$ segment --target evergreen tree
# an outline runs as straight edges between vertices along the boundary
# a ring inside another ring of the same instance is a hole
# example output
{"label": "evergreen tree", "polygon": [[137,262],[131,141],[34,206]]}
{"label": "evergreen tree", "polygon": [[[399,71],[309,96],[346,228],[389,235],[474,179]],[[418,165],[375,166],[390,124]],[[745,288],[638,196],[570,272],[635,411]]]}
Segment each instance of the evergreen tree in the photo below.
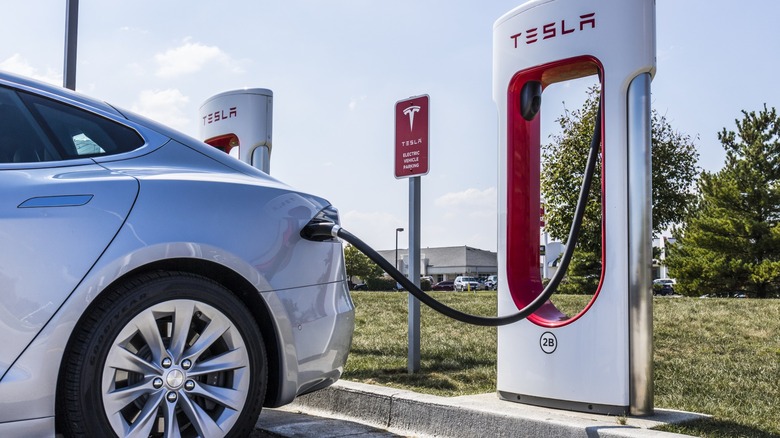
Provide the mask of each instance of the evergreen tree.
{"label": "evergreen tree", "polygon": [[687,295],[713,294],[720,295],[741,291],[758,298],[778,295],[780,291],[780,171],[780,121],[774,107],[770,110],[765,106],[759,113],[742,111],[743,120],[736,120],[737,132],[722,129],[718,137],[727,154],[724,168],[716,173],[703,172],[699,183],[700,197],[687,225],[676,232],[678,239],[666,258],[670,273],[678,279],[678,290]]}
{"label": "evergreen tree", "polygon": [[[593,130],[600,92],[599,87],[594,85],[588,92],[588,96],[582,107],[571,112],[567,111],[557,121],[562,132],[554,136],[551,143],[543,146],[542,159],[541,191],[546,203],[545,214],[545,224],[547,232],[555,239],[561,239],[565,244],[579,193]],[[651,120],[653,191],[652,189],[653,227],[655,235],[683,219],[686,211],[696,198],[691,191],[698,171],[696,164],[698,156],[691,137],[674,130],[665,118],[652,111]],[[601,271],[601,226],[602,220],[601,161],[595,173],[575,254],[570,265],[566,282],[561,284],[560,291],[567,293],[593,293],[597,287]]]}

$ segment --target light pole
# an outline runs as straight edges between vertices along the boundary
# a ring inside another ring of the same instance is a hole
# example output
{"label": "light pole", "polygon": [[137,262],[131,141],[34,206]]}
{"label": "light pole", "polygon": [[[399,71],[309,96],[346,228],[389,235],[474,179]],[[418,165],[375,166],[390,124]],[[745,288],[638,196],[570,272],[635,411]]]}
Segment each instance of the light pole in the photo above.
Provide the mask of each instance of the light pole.
{"label": "light pole", "polygon": [[65,46],[64,73],[63,86],[68,89],[75,90],[76,80],[77,39],[78,35],[78,18],[79,0],[67,0],[66,7]]}
{"label": "light pole", "polygon": [[398,233],[404,231],[404,228],[396,228],[396,232],[395,249],[395,265],[396,271],[398,268]]}

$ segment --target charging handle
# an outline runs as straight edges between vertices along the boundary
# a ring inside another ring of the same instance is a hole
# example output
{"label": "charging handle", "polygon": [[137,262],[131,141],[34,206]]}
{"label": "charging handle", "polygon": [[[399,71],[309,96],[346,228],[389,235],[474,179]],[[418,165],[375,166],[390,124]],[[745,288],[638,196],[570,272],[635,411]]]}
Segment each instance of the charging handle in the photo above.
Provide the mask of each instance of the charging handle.
{"label": "charging handle", "polygon": [[538,81],[528,81],[522,87],[520,95],[520,111],[523,118],[527,121],[531,121],[538,113],[541,107],[542,84]]}

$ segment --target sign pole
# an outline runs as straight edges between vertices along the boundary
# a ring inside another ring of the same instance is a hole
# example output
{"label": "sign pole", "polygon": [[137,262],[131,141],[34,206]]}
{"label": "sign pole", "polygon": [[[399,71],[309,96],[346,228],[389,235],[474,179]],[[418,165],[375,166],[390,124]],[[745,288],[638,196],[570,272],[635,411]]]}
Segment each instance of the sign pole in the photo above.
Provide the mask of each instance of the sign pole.
{"label": "sign pole", "polygon": [[[421,175],[427,174],[429,169],[429,95],[420,95],[396,102],[395,111],[395,156],[394,165],[396,178],[409,178],[409,262],[408,277],[416,287],[420,288],[420,245]],[[412,374],[420,370],[420,304],[417,298],[408,293],[408,372]]]}
{"label": "sign pole", "polygon": [[[420,251],[421,241],[420,237],[421,179],[418,175],[409,179],[409,226],[410,230],[409,237],[409,278],[416,287],[420,288]],[[420,371],[420,301],[412,295],[408,293],[408,371],[410,375]]]}

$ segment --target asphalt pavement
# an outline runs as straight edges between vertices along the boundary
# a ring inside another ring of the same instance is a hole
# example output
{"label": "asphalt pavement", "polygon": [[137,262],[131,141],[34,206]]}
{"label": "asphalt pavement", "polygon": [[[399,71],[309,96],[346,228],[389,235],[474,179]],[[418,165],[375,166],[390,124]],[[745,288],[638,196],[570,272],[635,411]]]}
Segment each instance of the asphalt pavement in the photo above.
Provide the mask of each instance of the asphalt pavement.
{"label": "asphalt pavement", "polygon": [[348,420],[323,417],[305,414],[293,408],[283,408],[279,409],[263,409],[257,423],[257,428],[250,437],[255,438],[279,437],[302,438],[314,437],[323,438],[353,437],[384,438],[403,436],[378,428]]}

